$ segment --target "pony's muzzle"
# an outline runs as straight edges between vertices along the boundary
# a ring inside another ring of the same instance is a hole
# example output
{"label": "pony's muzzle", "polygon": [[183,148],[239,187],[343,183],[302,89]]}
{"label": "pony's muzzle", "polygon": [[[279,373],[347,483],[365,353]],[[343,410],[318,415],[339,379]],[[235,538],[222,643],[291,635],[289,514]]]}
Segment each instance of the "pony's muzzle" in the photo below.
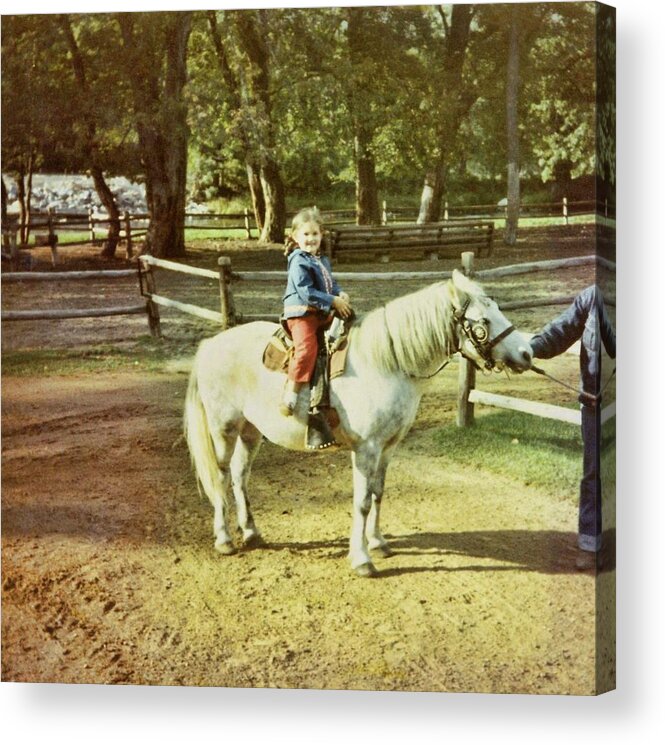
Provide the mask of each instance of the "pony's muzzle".
{"label": "pony's muzzle", "polygon": [[532,352],[525,347],[519,346],[518,351],[521,355],[523,361],[526,363],[527,367],[530,367],[532,363]]}

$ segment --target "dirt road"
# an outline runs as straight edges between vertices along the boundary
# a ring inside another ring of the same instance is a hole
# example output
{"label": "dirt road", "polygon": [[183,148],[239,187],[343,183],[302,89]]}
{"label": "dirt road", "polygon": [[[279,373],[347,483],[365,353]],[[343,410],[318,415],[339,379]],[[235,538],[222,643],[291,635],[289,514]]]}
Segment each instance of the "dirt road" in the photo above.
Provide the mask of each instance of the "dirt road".
{"label": "dirt road", "polygon": [[[593,578],[573,569],[576,509],[569,501],[555,500],[522,483],[483,472],[482,467],[452,472],[430,446],[434,422],[451,422],[455,391],[445,380],[425,399],[417,425],[398,451],[388,475],[383,523],[396,554],[379,562],[380,578],[365,581],[352,575],[345,556],[350,525],[351,483],[348,453],[298,456],[265,443],[255,466],[252,491],[255,516],[268,548],[222,558],[213,551],[212,508],[197,492],[179,427],[187,375],[167,368],[161,373],[123,372],[109,375],[3,378],[3,548],[2,680],[145,684],[296,687],[591,694],[608,682],[595,679],[594,660],[610,651],[595,646]],[[599,586],[614,580],[611,572],[600,575]]]}

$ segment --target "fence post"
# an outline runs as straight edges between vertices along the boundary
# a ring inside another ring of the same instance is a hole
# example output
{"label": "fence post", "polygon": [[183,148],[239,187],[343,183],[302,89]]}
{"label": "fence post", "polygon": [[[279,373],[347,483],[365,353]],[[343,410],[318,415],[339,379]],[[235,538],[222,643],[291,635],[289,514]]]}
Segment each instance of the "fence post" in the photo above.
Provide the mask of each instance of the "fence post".
{"label": "fence post", "polygon": [[387,206],[386,200],[382,200],[382,212],[381,223],[382,225],[386,225],[388,223]]}
{"label": "fence post", "polygon": [[231,258],[224,256],[218,257],[220,293],[220,305],[222,317],[222,326],[223,330],[235,325],[236,321],[235,311],[231,286],[232,271],[231,270]]}
{"label": "fence post", "polygon": [[48,243],[51,251],[52,265],[56,266],[58,261],[57,248],[57,243],[58,239],[53,227],[53,208],[49,207],[47,211]]}
{"label": "fence post", "polygon": [[92,208],[88,208],[88,216],[89,232],[89,236],[90,242],[95,242],[95,229],[94,231],[95,223]]}
{"label": "fence post", "polygon": [[248,208],[244,208],[244,220],[245,228],[247,235],[247,239],[251,239],[251,230],[249,212]]}
{"label": "fence post", "polygon": [[126,259],[131,259],[133,255],[133,248],[131,232],[131,220],[129,212],[125,210],[124,215],[125,230],[126,246]]}
{"label": "fence post", "polygon": [[[150,332],[153,337],[158,338],[162,338],[159,309],[157,304],[152,301],[152,295],[156,293],[156,286],[154,274],[152,266],[149,264],[148,257],[140,257],[139,268],[139,274],[141,285],[141,294],[147,297],[146,308]],[[143,289],[143,281],[145,281],[145,293]]]}
{"label": "fence post", "polygon": [[444,203],[444,221],[448,221],[449,219],[449,205],[447,199]]}
{"label": "fence post", "polygon": [[[469,395],[471,390],[475,387],[476,375],[476,370],[473,364],[463,356],[460,360],[458,379],[458,405],[456,422],[458,427],[467,427],[473,425],[474,421],[474,404],[469,401]],[[473,275],[474,252],[463,252],[461,255],[461,260],[463,272],[469,277]]]}
{"label": "fence post", "polygon": [[563,196],[563,212],[564,224],[567,225],[569,224],[568,213],[568,207],[567,198]]}
{"label": "fence post", "polygon": [[17,230],[10,229],[8,235],[9,242],[10,264],[12,271],[18,271],[19,267],[19,253],[17,237]]}

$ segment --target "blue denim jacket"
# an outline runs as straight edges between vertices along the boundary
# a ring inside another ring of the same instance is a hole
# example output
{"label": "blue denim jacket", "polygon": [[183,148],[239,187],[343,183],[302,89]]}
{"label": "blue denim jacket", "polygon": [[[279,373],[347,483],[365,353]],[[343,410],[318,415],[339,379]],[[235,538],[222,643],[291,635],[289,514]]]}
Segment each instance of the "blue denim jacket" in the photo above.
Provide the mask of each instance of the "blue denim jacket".
{"label": "blue denim jacket", "polygon": [[284,318],[291,318],[304,316],[314,308],[326,314],[330,312],[334,297],[340,294],[340,289],[333,277],[330,262],[326,257],[315,256],[301,249],[296,249],[288,256],[288,275],[286,291],[283,298],[284,306]]}
{"label": "blue denim jacket", "polygon": [[597,286],[592,285],[580,292],[570,306],[532,338],[530,342],[534,357],[544,359],[553,357],[562,353],[578,339],[581,339],[580,352],[580,368],[583,391],[597,395],[600,389],[601,340],[610,358],[616,358],[616,339],[614,330],[605,310],[602,295]]}

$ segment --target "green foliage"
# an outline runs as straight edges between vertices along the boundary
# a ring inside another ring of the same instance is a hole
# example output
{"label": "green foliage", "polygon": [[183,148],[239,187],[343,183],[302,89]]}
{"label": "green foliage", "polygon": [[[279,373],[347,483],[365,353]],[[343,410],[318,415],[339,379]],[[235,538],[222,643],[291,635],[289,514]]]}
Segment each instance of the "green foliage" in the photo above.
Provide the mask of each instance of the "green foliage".
{"label": "green foliage", "polygon": [[[286,184],[289,200],[336,201],[352,187],[354,179],[353,134],[359,124],[372,133],[372,148],[381,196],[398,193],[417,202],[423,178],[439,145],[438,133],[449,103],[445,86],[444,52],[450,31],[452,6],[363,7],[354,15],[362,51],[349,55],[349,8],[274,9],[255,12],[269,55],[271,115],[275,130],[271,147]],[[82,112],[93,111],[97,127],[96,148],[106,170],[135,177],[141,170],[131,94],[117,16],[103,13],[69,16],[85,61],[91,95],[83,98],[73,76],[65,40],[55,16],[7,16],[3,18],[2,151],[4,169],[14,169],[32,154],[44,168],[85,169],[80,145],[86,132]],[[530,3],[519,7],[522,44],[520,107],[521,174],[547,181],[564,173],[571,177],[591,174],[596,166],[607,181],[615,180],[614,30],[612,14],[599,14],[595,3]],[[200,201],[248,194],[243,137],[254,147],[266,147],[267,139],[252,122],[264,121],[257,100],[240,102],[240,82],[247,73],[231,11],[213,11],[231,78],[223,71],[211,36],[210,11],[195,12],[188,51],[189,192]],[[475,5],[462,73],[464,115],[457,140],[449,155],[448,188],[472,202],[499,200],[503,196],[506,164],[505,88],[510,4]],[[150,72],[163,69],[169,14],[134,13],[146,98],[159,77]],[[597,121],[594,112],[597,92],[601,102]],[[151,116],[167,117],[170,112],[159,110]]]}

